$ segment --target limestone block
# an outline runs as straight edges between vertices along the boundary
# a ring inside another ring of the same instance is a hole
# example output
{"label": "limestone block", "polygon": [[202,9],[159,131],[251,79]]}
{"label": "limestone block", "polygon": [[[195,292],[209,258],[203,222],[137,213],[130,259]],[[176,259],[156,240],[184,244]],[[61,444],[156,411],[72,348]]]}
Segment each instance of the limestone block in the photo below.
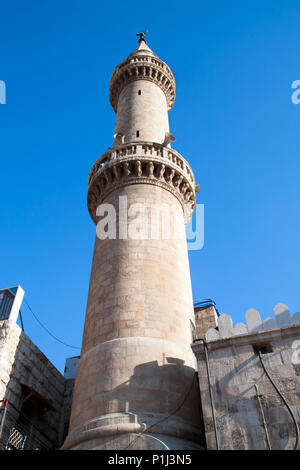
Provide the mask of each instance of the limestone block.
{"label": "limestone block", "polygon": [[263,330],[265,331],[277,328],[277,324],[276,320],[269,317],[265,319],[263,323]]}
{"label": "limestone block", "polygon": [[231,337],[233,333],[233,327],[232,320],[230,316],[226,314],[221,314],[218,320],[218,325],[219,329],[220,337],[223,338]]}
{"label": "limestone block", "polygon": [[297,312],[293,315],[292,320],[292,324],[300,324],[300,312]]}
{"label": "limestone block", "polygon": [[279,328],[282,327],[288,326],[291,324],[291,320],[289,311],[288,307],[285,304],[279,303],[274,307],[274,312],[277,324]]}
{"label": "limestone block", "polygon": [[205,337],[206,341],[212,341],[216,340],[220,338],[220,336],[219,332],[215,329],[211,328],[206,333]]}
{"label": "limestone block", "polygon": [[248,329],[249,332],[256,331],[258,331],[262,329],[262,324],[260,315],[258,311],[252,308],[248,310],[247,311],[245,315],[246,320]]}
{"label": "limestone block", "polygon": [[246,325],[242,323],[237,323],[233,329],[233,334],[234,336],[236,335],[245,334],[249,331],[248,330]]}

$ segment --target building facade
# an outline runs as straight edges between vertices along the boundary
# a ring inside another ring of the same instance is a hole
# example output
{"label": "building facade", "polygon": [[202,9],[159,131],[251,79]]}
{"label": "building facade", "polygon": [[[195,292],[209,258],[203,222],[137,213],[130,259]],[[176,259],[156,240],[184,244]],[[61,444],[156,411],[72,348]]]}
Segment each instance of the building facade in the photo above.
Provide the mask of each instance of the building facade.
{"label": "building facade", "polygon": [[294,450],[299,448],[300,400],[300,312],[291,316],[287,306],[283,304],[277,304],[274,309],[274,318],[267,318],[263,323],[258,311],[252,308],[246,312],[246,324],[240,323],[234,326],[230,315],[222,314],[218,318],[213,306],[196,310],[196,325],[195,336],[192,348],[197,358],[199,378],[199,389],[201,398],[206,445],[207,450]]}

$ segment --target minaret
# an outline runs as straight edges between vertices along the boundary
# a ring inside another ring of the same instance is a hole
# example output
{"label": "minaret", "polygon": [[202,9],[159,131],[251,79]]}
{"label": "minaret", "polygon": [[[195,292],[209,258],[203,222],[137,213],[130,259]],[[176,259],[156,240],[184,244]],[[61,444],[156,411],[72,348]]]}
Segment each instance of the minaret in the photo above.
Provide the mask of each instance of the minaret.
{"label": "minaret", "polygon": [[[103,214],[101,207],[108,211],[107,222],[112,224],[114,236],[106,237],[97,228],[81,353],[75,385],[69,432],[63,449],[200,449],[203,442],[200,405],[194,356],[191,348],[194,313],[185,230],[185,224],[191,217],[195,204],[195,182],[192,170],[184,158],[170,147],[170,143],[175,140],[169,131],[168,111],[172,108],[175,98],[175,81],[170,68],[153,53],[146,43],[145,34],[140,34],[139,45],[113,72],[109,86],[110,102],[116,114],[113,148],[106,151],[94,164],[89,174],[87,202],[90,215],[96,225]],[[166,211],[157,218],[152,215],[161,207]],[[136,219],[138,206],[143,213]]]}

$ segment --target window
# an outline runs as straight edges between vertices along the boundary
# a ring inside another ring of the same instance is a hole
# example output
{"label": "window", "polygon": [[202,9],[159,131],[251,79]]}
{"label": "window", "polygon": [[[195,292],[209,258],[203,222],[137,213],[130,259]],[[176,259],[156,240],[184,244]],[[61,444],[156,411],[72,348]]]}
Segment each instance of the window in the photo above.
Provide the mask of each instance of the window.
{"label": "window", "polygon": [[136,137],[139,137],[139,131],[136,132]]}
{"label": "window", "polygon": [[259,351],[262,354],[267,354],[273,352],[273,349],[271,344],[269,343],[266,343],[262,344],[255,344],[253,345],[253,349],[256,355]]}
{"label": "window", "polygon": [[138,90],[138,95],[141,95],[141,90]]}
{"label": "window", "polygon": [[6,320],[9,318],[13,304],[14,300],[14,296],[12,292],[11,293],[9,289],[4,289],[0,291],[0,320]]}

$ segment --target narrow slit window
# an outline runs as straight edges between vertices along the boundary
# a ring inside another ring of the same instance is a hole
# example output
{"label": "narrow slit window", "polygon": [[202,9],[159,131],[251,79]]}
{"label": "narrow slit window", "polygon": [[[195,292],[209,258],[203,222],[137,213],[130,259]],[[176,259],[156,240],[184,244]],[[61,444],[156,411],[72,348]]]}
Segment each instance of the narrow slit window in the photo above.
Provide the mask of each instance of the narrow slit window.
{"label": "narrow slit window", "polygon": [[138,90],[138,95],[141,95],[141,90]]}
{"label": "narrow slit window", "polygon": [[136,137],[139,137],[139,131],[136,132]]}

